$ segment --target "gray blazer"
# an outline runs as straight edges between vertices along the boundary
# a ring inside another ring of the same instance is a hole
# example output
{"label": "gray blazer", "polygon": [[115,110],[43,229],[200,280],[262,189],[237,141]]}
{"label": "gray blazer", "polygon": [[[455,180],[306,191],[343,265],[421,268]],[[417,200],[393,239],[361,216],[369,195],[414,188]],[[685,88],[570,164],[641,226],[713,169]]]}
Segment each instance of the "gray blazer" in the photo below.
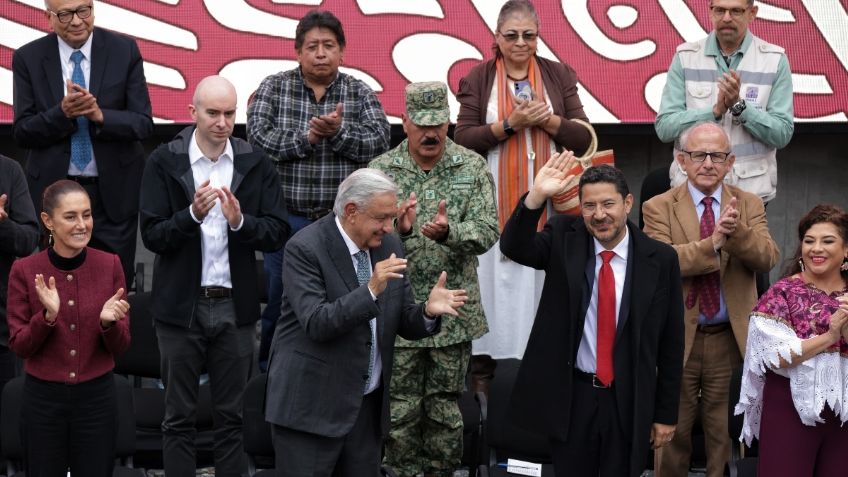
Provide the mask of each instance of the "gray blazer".
{"label": "gray blazer", "polygon": [[[292,429],[329,437],[339,437],[350,433],[359,412],[368,375],[370,330],[368,320],[377,316],[377,331],[382,363],[382,385],[386,388],[390,384],[395,336],[399,335],[407,339],[420,339],[431,334],[426,330],[423,314],[423,305],[415,304],[408,279],[389,281],[386,289],[374,302],[367,287],[359,285],[348,249],[335,223],[335,214],[329,214],[298,232],[286,245],[283,272],[283,295],[281,315],[272,341],[265,409],[266,421]],[[397,235],[386,235],[381,246],[370,250],[372,265],[394,254],[403,257],[403,248]],[[387,436],[389,425],[389,392],[383,392],[381,423],[382,434]]]}

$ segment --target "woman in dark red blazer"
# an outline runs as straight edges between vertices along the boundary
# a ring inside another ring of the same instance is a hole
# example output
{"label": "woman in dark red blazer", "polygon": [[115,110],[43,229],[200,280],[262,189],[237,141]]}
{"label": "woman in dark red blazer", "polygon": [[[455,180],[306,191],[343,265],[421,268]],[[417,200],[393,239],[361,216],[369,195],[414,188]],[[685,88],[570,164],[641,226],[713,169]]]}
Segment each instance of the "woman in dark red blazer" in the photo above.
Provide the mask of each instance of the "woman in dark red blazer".
{"label": "woman in dark red blazer", "polygon": [[50,237],[47,250],[15,262],[10,273],[7,316],[10,334],[9,344],[12,351],[25,360],[25,373],[23,408],[23,437],[27,476],[66,476],[69,468],[74,477],[111,477],[114,463],[114,439],[116,428],[117,405],[113,376],[114,356],[127,349],[130,342],[128,312],[121,262],[117,256],[88,247],[93,224],[90,200],[85,190],[75,182],[61,179],[44,190],[41,219]]}

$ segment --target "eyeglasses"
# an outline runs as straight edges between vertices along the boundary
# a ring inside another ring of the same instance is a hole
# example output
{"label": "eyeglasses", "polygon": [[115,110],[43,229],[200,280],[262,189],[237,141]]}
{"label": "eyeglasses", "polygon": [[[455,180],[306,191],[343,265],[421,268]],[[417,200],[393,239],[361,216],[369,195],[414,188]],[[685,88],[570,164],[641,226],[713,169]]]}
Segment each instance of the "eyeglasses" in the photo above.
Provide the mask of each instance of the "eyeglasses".
{"label": "eyeglasses", "polygon": [[89,5],[80,7],[74,10],[63,10],[58,12],[54,12],[51,10],[46,10],[50,13],[56,16],[60,23],[70,23],[73,19],[74,15],[81,19],[86,19],[90,17],[93,10],[93,6]]}
{"label": "eyeglasses", "polygon": [[721,7],[710,7],[713,16],[719,18],[723,17],[729,12],[733,18],[738,18],[742,16],[749,8],[733,8],[729,9]]}
{"label": "eyeglasses", "polygon": [[682,150],[681,152],[687,153],[692,161],[696,163],[701,163],[705,161],[708,156],[711,160],[715,165],[716,164],[724,163],[728,158],[731,153],[729,152],[720,152],[698,151],[690,151]]}
{"label": "eyeglasses", "polygon": [[536,40],[538,36],[537,32],[526,31],[520,34],[516,32],[510,32],[506,33],[500,32],[499,33],[506,42],[512,43],[517,41],[520,36],[526,42],[531,42]]}
{"label": "eyeglasses", "polygon": [[581,211],[582,215],[587,216],[594,216],[597,210],[602,210],[605,214],[609,214],[616,206],[620,204],[618,201],[607,200],[600,204],[591,203],[581,204]]}

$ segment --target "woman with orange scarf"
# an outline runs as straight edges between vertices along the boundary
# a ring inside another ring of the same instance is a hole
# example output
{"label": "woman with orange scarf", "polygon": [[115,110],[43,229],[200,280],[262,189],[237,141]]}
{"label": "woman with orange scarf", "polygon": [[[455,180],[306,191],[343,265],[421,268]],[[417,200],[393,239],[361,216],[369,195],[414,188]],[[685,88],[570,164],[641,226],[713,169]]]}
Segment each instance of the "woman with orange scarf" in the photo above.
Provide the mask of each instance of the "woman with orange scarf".
{"label": "woman with orange scarf", "polygon": [[[567,65],[535,56],[540,26],[534,5],[528,0],[509,0],[501,7],[495,33],[495,58],[477,66],[460,82],[457,98],[461,105],[454,136],[457,143],[474,150],[488,159],[490,169],[497,184],[497,200],[501,228],[521,196],[526,193],[535,174],[553,153],[566,149],[582,154],[590,145],[591,137],[586,127],[570,120],[575,119],[587,120],[577,93],[576,73]],[[482,302],[491,332],[474,342],[474,354],[498,358],[522,358],[538,303],[544,273],[515,264],[502,256],[496,245],[481,257],[478,270]],[[474,368],[482,361],[476,357],[472,362],[472,370],[478,375]]]}

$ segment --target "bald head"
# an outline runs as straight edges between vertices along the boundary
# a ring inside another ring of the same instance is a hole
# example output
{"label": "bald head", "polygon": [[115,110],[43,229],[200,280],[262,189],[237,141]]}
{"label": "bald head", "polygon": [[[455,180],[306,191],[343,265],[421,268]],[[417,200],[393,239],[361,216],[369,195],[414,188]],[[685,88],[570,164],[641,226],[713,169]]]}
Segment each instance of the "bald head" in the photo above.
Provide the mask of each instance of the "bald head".
{"label": "bald head", "polygon": [[230,81],[221,76],[209,76],[202,79],[198,84],[194,92],[192,104],[198,108],[199,102],[203,100],[205,96],[209,96],[224,97],[231,96],[234,105],[236,101],[236,90]]}
{"label": "bald head", "polygon": [[191,115],[197,126],[195,136],[199,147],[206,157],[215,160],[224,151],[227,142],[233,130],[236,108],[236,91],[232,84],[226,79],[220,76],[209,76],[200,81],[195,90],[192,104],[188,106]]}
{"label": "bald head", "polygon": [[721,137],[726,147],[722,150],[730,151],[730,140],[728,134],[722,127],[715,123],[709,122],[704,122],[695,125],[683,131],[681,134],[679,143],[682,150],[691,150],[690,140],[695,136],[699,137],[702,135],[716,135]]}

